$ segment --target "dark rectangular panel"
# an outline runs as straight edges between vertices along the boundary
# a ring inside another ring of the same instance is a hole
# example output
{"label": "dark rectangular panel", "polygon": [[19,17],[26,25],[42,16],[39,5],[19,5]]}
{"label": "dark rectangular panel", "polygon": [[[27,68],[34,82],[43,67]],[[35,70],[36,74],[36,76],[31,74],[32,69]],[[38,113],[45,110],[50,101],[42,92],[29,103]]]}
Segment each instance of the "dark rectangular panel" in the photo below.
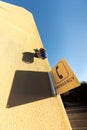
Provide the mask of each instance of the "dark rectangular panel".
{"label": "dark rectangular panel", "polygon": [[8,101],[7,106],[7,107],[11,107],[24,104],[27,103],[28,103],[36,101],[43,99],[48,98],[53,96],[52,93],[49,80],[48,76],[48,72],[44,72],[30,71],[21,71],[17,70],[15,73],[13,81],[11,90]]}

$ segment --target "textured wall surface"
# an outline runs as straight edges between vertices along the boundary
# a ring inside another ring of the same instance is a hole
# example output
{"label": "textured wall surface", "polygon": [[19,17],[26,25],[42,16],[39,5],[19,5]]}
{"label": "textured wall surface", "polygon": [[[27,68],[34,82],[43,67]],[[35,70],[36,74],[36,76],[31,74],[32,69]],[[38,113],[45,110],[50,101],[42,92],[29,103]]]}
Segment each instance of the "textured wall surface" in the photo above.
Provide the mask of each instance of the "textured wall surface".
{"label": "textured wall surface", "polygon": [[[26,10],[20,7],[14,6],[0,1],[0,130],[71,130],[71,128],[64,108],[61,100],[60,96],[54,97],[52,96],[50,88],[49,81],[47,76],[47,72],[50,71],[50,67],[47,58],[46,60],[38,59],[40,58],[35,58],[33,53],[34,53],[33,49],[42,47],[41,39],[40,39],[33,17],[31,13],[30,13]],[[24,53],[24,58],[23,56]]]}

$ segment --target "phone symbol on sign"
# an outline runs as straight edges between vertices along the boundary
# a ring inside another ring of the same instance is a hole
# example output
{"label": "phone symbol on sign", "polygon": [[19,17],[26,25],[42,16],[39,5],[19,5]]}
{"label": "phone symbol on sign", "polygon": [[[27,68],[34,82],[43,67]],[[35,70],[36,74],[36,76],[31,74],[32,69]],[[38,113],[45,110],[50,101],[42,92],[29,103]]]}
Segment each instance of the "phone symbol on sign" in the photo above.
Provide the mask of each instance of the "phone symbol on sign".
{"label": "phone symbol on sign", "polygon": [[63,76],[61,73],[60,75],[58,71],[59,67],[57,65],[56,68],[56,72],[60,80],[61,78],[62,80]]}

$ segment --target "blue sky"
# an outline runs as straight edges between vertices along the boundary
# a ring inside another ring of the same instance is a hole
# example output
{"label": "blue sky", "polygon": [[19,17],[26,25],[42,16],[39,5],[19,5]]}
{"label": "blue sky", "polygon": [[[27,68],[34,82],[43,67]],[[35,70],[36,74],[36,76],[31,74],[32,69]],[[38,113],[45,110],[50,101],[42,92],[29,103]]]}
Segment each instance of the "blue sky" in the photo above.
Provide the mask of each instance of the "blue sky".
{"label": "blue sky", "polygon": [[86,66],[87,60],[87,54],[86,50],[87,46],[87,0],[42,0],[1,0],[3,1],[14,4],[20,6],[21,6],[30,11],[31,11],[34,17],[40,36],[44,46],[47,50],[48,54],[48,59],[51,66],[52,67],[57,64],[58,61],[63,57],[65,58],[80,81],[87,81],[87,64]]}

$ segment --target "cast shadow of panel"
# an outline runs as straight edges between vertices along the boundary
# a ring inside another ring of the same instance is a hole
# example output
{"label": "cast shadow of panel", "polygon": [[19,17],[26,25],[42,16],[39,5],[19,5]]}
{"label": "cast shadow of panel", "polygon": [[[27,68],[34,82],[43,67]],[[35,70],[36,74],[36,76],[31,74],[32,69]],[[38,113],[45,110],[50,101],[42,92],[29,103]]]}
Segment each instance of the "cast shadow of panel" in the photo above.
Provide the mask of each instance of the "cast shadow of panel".
{"label": "cast shadow of panel", "polygon": [[41,72],[25,71],[16,71],[15,74],[12,86],[8,100],[7,105],[8,108],[20,105],[27,103],[33,102],[36,101],[47,98],[52,97],[53,97],[51,89],[49,80],[48,76],[48,72]]}

